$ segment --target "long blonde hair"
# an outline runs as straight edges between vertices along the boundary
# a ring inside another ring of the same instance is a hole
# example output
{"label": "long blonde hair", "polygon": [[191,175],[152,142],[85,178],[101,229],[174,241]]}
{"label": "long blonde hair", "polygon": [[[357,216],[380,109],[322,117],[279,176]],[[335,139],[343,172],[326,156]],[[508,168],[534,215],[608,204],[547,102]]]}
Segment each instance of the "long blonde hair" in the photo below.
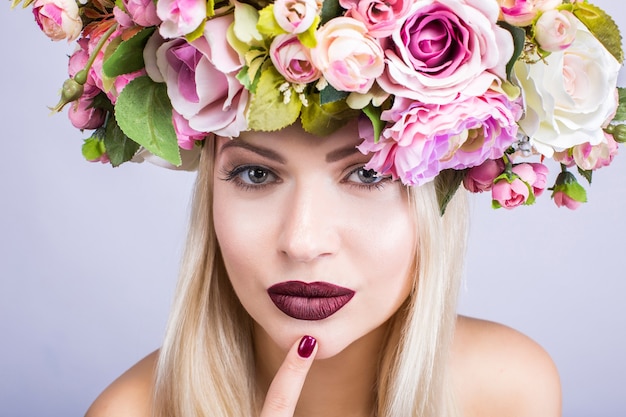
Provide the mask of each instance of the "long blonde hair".
{"label": "long blonde hair", "polygon": [[[235,295],[225,270],[214,231],[212,208],[212,193],[215,141],[205,144],[196,183],[187,243],[164,342],[160,352],[156,374],[154,417],[232,417],[253,416],[260,400],[255,398],[254,361],[252,349],[252,322]],[[456,302],[465,248],[466,217],[464,197],[454,197],[443,217],[439,213],[434,183],[417,188],[409,188],[408,195],[416,218],[417,250],[415,261],[413,288],[409,297],[391,321],[387,341],[379,362],[378,395],[376,417],[452,417],[456,412],[447,367],[456,318]]]}

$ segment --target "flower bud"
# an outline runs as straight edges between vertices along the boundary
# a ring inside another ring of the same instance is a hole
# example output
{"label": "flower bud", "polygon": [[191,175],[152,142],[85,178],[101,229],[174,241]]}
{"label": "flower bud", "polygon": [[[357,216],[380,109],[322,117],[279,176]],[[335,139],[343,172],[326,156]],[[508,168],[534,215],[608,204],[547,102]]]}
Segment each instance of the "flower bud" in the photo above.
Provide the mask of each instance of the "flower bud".
{"label": "flower bud", "polygon": [[553,190],[552,197],[558,207],[566,207],[573,210],[579,207],[581,203],[587,202],[586,192],[584,188],[579,184],[574,175],[567,171],[563,171],[558,176],[556,180],[555,185],[552,189]]}
{"label": "flower bud", "polygon": [[82,95],[84,91],[84,86],[71,77],[64,82],[61,93],[61,98],[55,107],[50,109],[54,112],[58,112],[61,110],[69,103],[79,99]]}

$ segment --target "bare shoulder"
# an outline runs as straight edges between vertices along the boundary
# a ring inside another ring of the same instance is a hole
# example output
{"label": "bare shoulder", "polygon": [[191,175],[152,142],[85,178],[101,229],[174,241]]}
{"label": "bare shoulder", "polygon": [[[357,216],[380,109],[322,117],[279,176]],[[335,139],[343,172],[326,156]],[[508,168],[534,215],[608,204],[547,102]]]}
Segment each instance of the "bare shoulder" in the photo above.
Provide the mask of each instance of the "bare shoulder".
{"label": "bare shoulder", "polygon": [[87,412],[85,417],[149,417],[151,413],[152,393],[154,385],[154,375],[156,364],[158,357],[158,351],[155,351],[144,358],[123,374],[104,390],[91,406]]}
{"label": "bare shoulder", "polygon": [[559,377],[555,364],[545,350],[534,341],[517,331],[503,325],[487,321],[460,316],[457,323],[452,359],[452,372],[458,395],[465,417],[493,417],[497,416],[518,417],[561,417],[561,393]]}

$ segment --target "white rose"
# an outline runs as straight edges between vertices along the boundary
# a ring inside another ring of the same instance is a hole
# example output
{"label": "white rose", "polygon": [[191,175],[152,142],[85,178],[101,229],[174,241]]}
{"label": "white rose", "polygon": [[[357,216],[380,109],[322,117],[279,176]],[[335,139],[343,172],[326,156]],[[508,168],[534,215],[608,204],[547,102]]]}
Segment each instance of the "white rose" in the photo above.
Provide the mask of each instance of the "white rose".
{"label": "white rose", "polygon": [[525,117],[518,123],[538,152],[548,157],[559,151],[587,142],[595,146],[604,140],[602,127],[609,116],[615,111],[616,103],[614,97],[618,73],[621,65],[588,30],[582,23],[577,22],[576,38],[570,47],[560,52],[554,52],[542,61],[532,64],[518,61],[515,66],[515,73],[525,98]]}

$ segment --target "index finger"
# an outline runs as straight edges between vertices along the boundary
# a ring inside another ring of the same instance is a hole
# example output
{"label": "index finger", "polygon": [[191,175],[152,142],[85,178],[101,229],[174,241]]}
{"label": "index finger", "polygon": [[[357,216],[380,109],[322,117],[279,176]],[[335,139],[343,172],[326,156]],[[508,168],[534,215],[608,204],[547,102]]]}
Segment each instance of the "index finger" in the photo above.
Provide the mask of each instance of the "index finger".
{"label": "index finger", "polygon": [[292,417],[303,385],[317,350],[317,344],[316,339],[310,336],[304,336],[296,343],[292,347],[289,351],[284,361],[277,372],[268,390],[260,416],[261,417]]}

